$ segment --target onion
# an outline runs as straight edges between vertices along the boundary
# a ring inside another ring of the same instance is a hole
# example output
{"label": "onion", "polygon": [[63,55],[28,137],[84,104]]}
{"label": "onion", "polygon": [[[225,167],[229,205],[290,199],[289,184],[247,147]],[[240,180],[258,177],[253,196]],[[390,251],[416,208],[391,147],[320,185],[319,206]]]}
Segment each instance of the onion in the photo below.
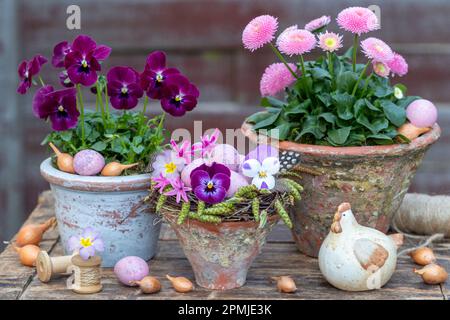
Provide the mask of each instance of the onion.
{"label": "onion", "polygon": [[422,134],[427,132],[431,130],[430,128],[426,127],[420,127],[422,128],[417,127],[410,123],[406,123],[397,129],[398,134],[400,134],[412,141],[413,140]]}
{"label": "onion", "polygon": [[130,284],[133,285],[138,285],[143,293],[149,294],[159,292],[161,289],[161,285],[160,281],[156,278],[152,276],[147,276],[142,279],[143,280],[137,281],[131,281]]}
{"label": "onion", "polygon": [[291,277],[287,276],[280,276],[278,277],[273,277],[270,279],[277,281],[277,287],[279,291],[279,292],[286,293],[292,293],[296,292],[297,288],[295,283],[293,279]]}
{"label": "onion", "polygon": [[414,272],[420,275],[425,283],[428,284],[439,284],[443,283],[447,280],[448,276],[448,274],[444,268],[436,264],[430,264],[419,270],[415,269],[414,268]]}
{"label": "onion", "polygon": [[52,217],[45,222],[41,224],[31,224],[23,226],[19,231],[16,238],[16,244],[20,247],[31,244],[34,245],[39,245],[42,239],[43,234],[50,228],[56,226],[56,218]]}
{"label": "onion", "polygon": [[75,173],[75,171],[73,165],[73,158],[70,154],[66,153],[61,153],[54,144],[50,142],[49,145],[52,149],[56,155],[57,159],[57,166],[59,170],[69,173]]}
{"label": "onion", "polygon": [[422,247],[415,250],[409,254],[415,263],[423,266],[434,263],[436,260],[433,250],[427,247]]}
{"label": "onion", "polygon": [[29,244],[30,245],[26,245],[23,247],[18,247],[13,245],[14,250],[19,254],[19,258],[22,265],[31,267],[35,266],[36,261],[37,257],[40,252],[41,251],[39,247],[35,245]]}
{"label": "onion", "polygon": [[111,162],[104,166],[104,167],[101,172],[102,177],[103,176],[120,176],[124,170],[134,167],[138,165],[138,163],[129,164],[127,165],[121,164],[118,162]]}
{"label": "onion", "polygon": [[74,160],[74,169],[77,174],[84,176],[89,176],[96,175],[101,172],[105,164],[105,160],[101,154],[94,150],[87,149],[79,152],[75,155]]}
{"label": "onion", "polygon": [[188,279],[184,277],[172,277],[168,275],[166,275],[166,277],[172,284],[172,285],[176,291],[181,293],[185,293],[189,292],[193,290],[193,286],[192,282]]}
{"label": "onion", "polygon": [[147,262],[141,258],[136,256],[128,256],[123,258],[116,263],[114,267],[114,272],[120,282],[128,286],[134,286],[138,285],[133,282],[142,280],[146,276],[147,276],[149,272],[149,268]]}

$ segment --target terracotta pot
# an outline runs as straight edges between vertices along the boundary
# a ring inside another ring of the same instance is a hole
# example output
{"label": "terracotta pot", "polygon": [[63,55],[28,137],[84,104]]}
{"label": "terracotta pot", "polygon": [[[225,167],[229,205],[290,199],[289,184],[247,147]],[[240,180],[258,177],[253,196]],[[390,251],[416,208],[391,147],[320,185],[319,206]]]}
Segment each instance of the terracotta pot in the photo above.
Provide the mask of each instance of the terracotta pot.
{"label": "terracotta pot", "polygon": [[66,173],[54,168],[50,158],[41,163],[41,174],[50,184],[55,201],[55,211],[62,243],[66,254],[70,254],[66,243],[71,236],[80,234],[83,229],[89,226],[97,229],[100,233],[105,245],[105,251],[101,254],[103,267],[113,267],[117,261],[126,256],[138,256],[146,260],[152,259],[156,252],[161,224],[157,222],[157,215],[150,213],[149,205],[141,200],[147,195],[150,184],[150,175],[145,174],[130,176],[109,177],[95,176],[82,176]]}
{"label": "terracotta pot", "polygon": [[[300,144],[293,142],[271,140],[281,151],[290,150],[302,154],[300,166],[321,172],[319,176],[302,173],[303,180],[301,182],[304,187],[303,199],[290,211],[294,226],[293,235],[300,251],[310,256],[317,257],[319,249],[327,233],[338,205],[343,202],[350,202],[359,224],[376,228],[384,233],[388,231],[391,219],[399,207],[415,173],[422,160],[427,149],[439,138],[441,130],[436,123],[431,131],[417,138],[408,144],[399,144],[383,146],[345,147],[335,147]],[[243,123],[241,131],[255,143],[258,137],[249,123]]]}
{"label": "terracotta pot", "polygon": [[253,221],[245,222],[224,222],[217,225],[210,223],[205,223],[190,219],[181,225],[176,224],[176,216],[170,213],[167,213],[163,215],[175,231],[185,254],[191,264],[195,275],[196,283],[200,286],[208,289],[221,290],[226,290],[236,288],[243,286],[246,281],[247,272],[253,261],[260,252],[272,227],[276,224],[279,219],[278,215],[269,217],[266,224],[263,228],[258,228],[258,223]]}

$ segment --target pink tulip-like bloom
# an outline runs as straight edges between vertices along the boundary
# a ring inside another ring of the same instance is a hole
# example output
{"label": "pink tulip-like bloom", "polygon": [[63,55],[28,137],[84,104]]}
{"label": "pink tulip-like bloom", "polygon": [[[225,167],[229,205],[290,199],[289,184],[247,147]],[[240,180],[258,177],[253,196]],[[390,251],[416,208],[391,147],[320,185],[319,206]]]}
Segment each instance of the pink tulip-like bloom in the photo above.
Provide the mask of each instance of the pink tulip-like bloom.
{"label": "pink tulip-like bloom", "polygon": [[394,54],[391,48],[383,41],[373,37],[371,37],[366,39],[361,42],[362,51],[369,59],[381,62],[386,63],[394,58]]}
{"label": "pink tulip-like bloom", "polygon": [[328,25],[331,21],[331,20],[330,16],[325,16],[325,15],[321,17],[313,20],[307,23],[304,28],[308,31],[313,32],[317,31],[322,28]]}
{"label": "pink tulip-like bloom", "polygon": [[389,76],[391,70],[390,69],[385,63],[377,61],[373,61],[372,65],[373,67],[374,72],[378,75],[385,78]]}
{"label": "pink tulip-like bloom", "polygon": [[388,66],[394,74],[401,76],[407,75],[408,71],[408,65],[404,57],[397,53],[394,53],[394,57],[387,63]]}
{"label": "pink tulip-like bloom", "polygon": [[324,51],[333,52],[337,50],[342,47],[342,36],[338,34],[331,32],[326,31],[326,32],[321,34],[318,36],[319,40],[319,45]]}
{"label": "pink tulip-like bloom", "polygon": [[278,23],[277,18],[269,15],[262,15],[257,17],[250,21],[243,31],[242,37],[242,41],[246,49],[253,51],[259,48],[272,41],[276,32],[278,27]]}
{"label": "pink tulip-like bloom", "polygon": [[352,33],[360,35],[372,31],[379,29],[379,24],[377,16],[373,12],[367,8],[361,7],[351,7],[346,9],[345,9],[338,14],[337,21],[338,25],[343,29]]}
{"label": "pink tulip-like bloom", "polygon": [[[283,63],[274,63],[266,68],[260,82],[260,91],[262,96],[273,96],[282,91],[287,87],[291,85],[296,79],[290,72]],[[289,66],[294,71],[296,68],[294,64],[290,63]]]}
{"label": "pink tulip-like bloom", "polygon": [[316,46],[316,39],[313,33],[309,31],[303,29],[299,29],[292,27],[290,27],[281,34],[277,40],[277,45],[279,50],[283,53],[290,56],[295,55],[301,55],[310,51]]}

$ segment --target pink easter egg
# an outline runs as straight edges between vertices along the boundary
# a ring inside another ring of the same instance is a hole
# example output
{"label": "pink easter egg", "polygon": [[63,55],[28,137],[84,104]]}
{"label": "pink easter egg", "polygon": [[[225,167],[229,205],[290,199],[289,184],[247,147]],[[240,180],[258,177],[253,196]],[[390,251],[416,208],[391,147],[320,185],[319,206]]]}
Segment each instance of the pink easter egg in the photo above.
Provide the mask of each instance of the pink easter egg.
{"label": "pink easter egg", "polygon": [[230,170],[237,170],[241,163],[241,157],[237,150],[233,146],[226,144],[220,144],[215,146],[211,154],[211,161],[219,163],[226,165]]}
{"label": "pink easter egg", "polygon": [[190,175],[192,171],[201,165],[204,164],[204,160],[200,158],[193,160],[191,163],[184,167],[184,168],[181,173],[181,178],[185,185],[189,187],[191,187],[191,182]]}
{"label": "pink easter egg", "polygon": [[75,172],[80,175],[85,176],[91,176],[96,175],[101,172],[101,171],[105,165],[105,161],[103,156],[95,150],[86,149],[79,152],[74,156],[73,164]]}
{"label": "pink easter egg", "polygon": [[240,174],[234,171],[231,171],[230,182],[230,186],[227,192],[226,198],[227,197],[229,198],[233,196],[240,187],[246,186],[249,184],[246,178]]}
{"label": "pink easter egg", "polygon": [[149,268],[147,262],[141,258],[136,256],[128,256],[123,258],[116,263],[114,267],[114,272],[119,281],[124,284],[128,286],[134,286],[136,285],[129,282],[135,281],[139,281],[149,274]]}
{"label": "pink easter egg", "polygon": [[427,100],[423,99],[419,99],[414,101],[407,107],[406,111],[406,115],[409,121],[415,126],[419,128],[430,127],[437,122],[437,110],[433,103]]}

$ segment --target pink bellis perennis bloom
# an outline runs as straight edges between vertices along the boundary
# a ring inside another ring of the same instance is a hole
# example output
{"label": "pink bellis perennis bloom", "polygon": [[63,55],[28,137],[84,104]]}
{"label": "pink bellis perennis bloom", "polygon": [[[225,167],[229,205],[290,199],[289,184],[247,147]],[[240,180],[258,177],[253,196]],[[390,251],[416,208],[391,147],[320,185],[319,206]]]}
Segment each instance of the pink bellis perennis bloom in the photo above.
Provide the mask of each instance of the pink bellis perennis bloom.
{"label": "pink bellis perennis bloom", "polygon": [[242,40],[244,47],[252,52],[262,47],[273,40],[278,27],[278,23],[277,18],[269,15],[262,15],[257,17],[250,21],[243,31]]}
{"label": "pink bellis perennis bloom", "polygon": [[100,252],[104,251],[104,244],[102,239],[101,239],[98,231],[90,227],[83,230],[81,235],[77,236],[73,236],[69,238],[68,243],[67,242],[69,251],[74,252],[78,252],[83,260],[87,260],[91,257],[95,256],[96,251]]}
{"label": "pink bellis perennis bloom", "polygon": [[361,47],[363,52],[369,59],[381,62],[386,63],[394,58],[394,54],[391,48],[383,41],[373,37],[371,37],[366,39],[361,42]]}
{"label": "pink bellis perennis bloom", "polygon": [[173,189],[165,193],[164,194],[164,195],[169,196],[176,196],[176,201],[178,204],[181,200],[181,198],[184,202],[188,202],[187,194],[186,192],[193,190],[189,187],[186,187],[180,177],[176,177],[178,178],[171,180],[171,185]]}
{"label": "pink bellis perennis bloom", "polygon": [[325,16],[325,15],[321,17],[313,20],[309,22],[305,25],[304,29],[311,32],[316,32],[328,25],[331,21],[331,20],[330,16]]}
{"label": "pink bellis perennis bloom", "polygon": [[112,48],[102,45],[98,46],[94,40],[88,36],[84,35],[78,35],[73,42],[71,46],[71,51],[65,56],[64,65],[67,70],[70,80],[75,84],[80,84],[86,86],[92,86],[97,80],[97,72],[101,70],[100,61],[105,60],[110,54]]}
{"label": "pink bellis perennis bloom", "polygon": [[178,145],[175,141],[175,140],[171,139],[170,143],[172,147],[173,156],[183,160],[186,164],[190,164],[192,160],[192,156],[193,152],[190,144],[188,141],[184,141],[182,144]]}
{"label": "pink bellis perennis bloom", "polygon": [[162,90],[165,86],[168,80],[174,75],[180,74],[179,70],[175,68],[166,68],[166,56],[164,52],[160,51],[156,51],[151,53],[150,53],[147,59],[144,71],[141,75],[141,86],[146,92],[147,96],[153,99],[162,99]]}
{"label": "pink bellis perennis bloom", "polygon": [[178,117],[183,116],[187,112],[193,110],[197,104],[198,99],[200,94],[196,86],[190,83],[187,78],[179,74],[172,76],[167,82],[162,91],[161,105],[164,111],[168,113],[173,116]]}
{"label": "pink bellis perennis bloom", "polygon": [[394,53],[394,58],[387,62],[388,67],[391,69],[392,73],[397,75],[399,76],[403,76],[407,74],[408,72],[408,65],[404,57],[397,53]]}
{"label": "pink bellis perennis bloom", "polygon": [[[291,85],[296,79],[286,67],[283,63],[274,63],[266,68],[260,82],[260,91],[262,96],[274,96],[280,92],[281,92],[287,87]],[[296,68],[294,64],[289,63],[290,68],[293,70]]]}
{"label": "pink bellis perennis bloom", "polygon": [[18,69],[18,73],[20,80],[19,86],[16,91],[21,94],[25,94],[32,84],[32,78],[40,72],[41,68],[47,61],[45,57],[41,55],[36,55],[29,61],[23,61],[19,64]]}
{"label": "pink bellis perennis bloom", "polygon": [[361,7],[351,7],[341,11],[338,15],[336,20],[338,24],[341,28],[354,34],[360,35],[372,31],[379,29],[379,24],[377,16],[373,12],[367,8]]}
{"label": "pink bellis perennis bloom", "polygon": [[222,202],[226,195],[231,183],[230,179],[231,173],[230,169],[224,165],[214,162],[213,162],[211,166],[204,164],[193,170],[190,175],[192,188],[197,198],[202,201],[209,204],[214,204]]}
{"label": "pink bellis perennis bloom", "polygon": [[36,117],[43,119],[49,118],[52,124],[52,129],[56,131],[63,131],[76,127],[78,118],[80,114],[76,106],[76,90],[72,88],[55,91],[53,87],[48,84],[37,91],[33,99],[33,112]]}
{"label": "pink bellis perennis bloom", "polygon": [[110,69],[107,75],[107,84],[108,94],[111,104],[115,109],[126,110],[134,108],[138,103],[138,99],[143,96],[143,91],[139,83],[139,74],[133,69],[129,67],[119,66]]}
{"label": "pink bellis perennis bloom", "polygon": [[55,46],[53,50],[52,63],[52,65],[56,68],[63,68],[64,66],[64,61],[67,54],[71,52],[71,45],[66,41],[62,41]]}
{"label": "pink bellis perennis bloom", "polygon": [[295,55],[301,55],[310,51],[316,46],[316,38],[312,32],[303,29],[299,29],[293,26],[282,32],[276,42],[279,50],[283,53],[290,56]]}
{"label": "pink bellis perennis bloom", "polygon": [[342,46],[342,36],[338,34],[331,32],[326,31],[325,33],[321,33],[318,37],[319,41],[319,45],[324,51],[333,52],[341,48]]}
{"label": "pink bellis perennis bloom", "polygon": [[372,65],[373,67],[374,72],[379,76],[386,78],[389,76],[391,70],[390,69],[385,63],[377,61],[373,61]]}

